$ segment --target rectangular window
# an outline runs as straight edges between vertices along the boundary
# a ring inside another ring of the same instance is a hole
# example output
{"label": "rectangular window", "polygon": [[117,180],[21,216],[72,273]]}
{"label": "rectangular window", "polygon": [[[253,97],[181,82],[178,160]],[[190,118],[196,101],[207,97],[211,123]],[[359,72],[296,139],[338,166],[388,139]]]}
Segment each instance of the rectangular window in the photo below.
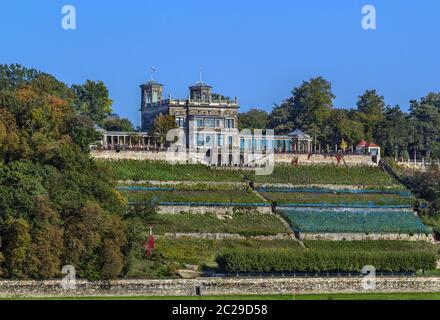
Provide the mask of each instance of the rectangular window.
{"label": "rectangular window", "polygon": [[234,128],[234,119],[226,119],[225,126],[227,128]]}
{"label": "rectangular window", "polygon": [[216,127],[219,128],[224,127],[224,119],[216,119]]}
{"label": "rectangular window", "polygon": [[228,136],[228,144],[227,142],[228,146],[232,146],[233,142],[233,137],[232,136]]}
{"label": "rectangular window", "polygon": [[224,145],[224,138],[222,134],[217,134],[217,146],[219,147],[223,147]]}
{"label": "rectangular window", "polygon": [[212,147],[214,144],[214,136],[210,134],[206,134],[205,136],[204,134],[205,142],[205,146]]}
{"label": "rectangular window", "polygon": [[204,121],[204,126],[210,128],[214,128],[215,126],[215,119],[213,118],[205,118]]}
{"label": "rectangular window", "polygon": [[177,127],[182,128],[184,127],[185,119],[184,117],[176,117],[176,123]]}
{"label": "rectangular window", "polygon": [[204,138],[202,134],[198,133],[197,132],[196,139],[197,146],[203,146],[204,144]]}
{"label": "rectangular window", "polygon": [[196,127],[203,127],[204,125],[204,123],[203,118],[195,118],[195,123]]}
{"label": "rectangular window", "polygon": [[246,139],[242,138],[240,140],[240,149],[245,149],[245,140]]}

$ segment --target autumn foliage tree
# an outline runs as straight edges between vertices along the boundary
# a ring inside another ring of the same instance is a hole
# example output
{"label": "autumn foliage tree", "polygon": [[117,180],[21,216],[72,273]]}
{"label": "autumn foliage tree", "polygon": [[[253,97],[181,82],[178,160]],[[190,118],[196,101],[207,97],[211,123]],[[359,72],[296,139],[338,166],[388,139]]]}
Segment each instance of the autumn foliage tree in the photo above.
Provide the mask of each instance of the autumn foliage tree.
{"label": "autumn foliage tree", "polygon": [[[75,266],[78,276],[93,279],[115,278],[121,274],[124,262],[122,250],[126,239],[122,216],[126,209],[126,204],[114,187],[111,173],[99,167],[89,155],[89,144],[96,140],[96,132],[89,111],[101,108],[102,114],[106,114],[109,101],[105,99],[105,91],[101,83],[88,83],[83,87],[70,88],[50,75],[16,65],[0,65],[0,268],[3,277],[47,279],[59,276],[62,266],[69,264]],[[81,109],[77,109],[78,101],[82,101]]]}
{"label": "autumn foliage tree", "polygon": [[177,128],[175,117],[172,115],[160,115],[154,120],[153,125],[151,130],[151,134],[154,142],[155,142],[162,145],[163,143],[164,145],[167,140],[167,135],[170,130]]}

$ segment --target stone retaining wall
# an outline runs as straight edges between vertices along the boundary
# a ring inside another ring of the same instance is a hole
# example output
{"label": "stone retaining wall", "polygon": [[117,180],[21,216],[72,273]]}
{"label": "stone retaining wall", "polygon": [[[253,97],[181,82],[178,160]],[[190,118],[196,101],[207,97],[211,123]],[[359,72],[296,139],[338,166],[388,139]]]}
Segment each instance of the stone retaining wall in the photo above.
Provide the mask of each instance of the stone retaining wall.
{"label": "stone retaining wall", "polygon": [[[209,278],[162,280],[120,280],[109,282],[99,282],[77,281],[75,289],[64,290],[61,286],[61,280],[47,281],[0,281],[0,297],[60,297],[65,296],[69,297],[82,296],[191,296],[196,294],[196,288],[200,287],[203,295],[255,295],[290,294],[337,293],[372,292],[372,290],[365,290],[362,286],[362,277],[306,278],[237,278]],[[440,292],[440,277],[377,277],[375,292]]]}
{"label": "stone retaining wall", "polygon": [[[97,159],[112,160],[124,160],[128,159],[137,160],[157,160],[166,161],[170,159],[169,156],[167,160],[167,151],[161,151],[157,152],[149,151],[123,151],[117,152],[114,150],[106,150],[102,151],[91,151],[91,156]],[[293,159],[298,159],[298,163],[307,165],[310,164],[337,164],[335,157],[327,156],[320,154],[315,154],[310,157],[306,154],[274,154],[274,159],[275,163],[292,163]],[[372,160],[371,156],[363,155],[346,155],[341,163],[352,166],[359,165],[376,165]],[[172,160],[182,163],[185,163],[187,159],[184,155],[177,157],[172,156]],[[195,161],[196,157],[190,157],[189,161]]]}

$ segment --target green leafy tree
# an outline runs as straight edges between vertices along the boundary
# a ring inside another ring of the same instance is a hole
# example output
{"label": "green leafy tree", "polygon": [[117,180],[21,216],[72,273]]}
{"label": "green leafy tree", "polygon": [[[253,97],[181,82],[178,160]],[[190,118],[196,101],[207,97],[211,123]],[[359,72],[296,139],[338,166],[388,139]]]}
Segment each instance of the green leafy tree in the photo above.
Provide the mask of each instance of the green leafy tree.
{"label": "green leafy tree", "polygon": [[284,102],[280,105],[275,105],[269,117],[270,128],[274,128],[275,134],[287,134],[293,131],[295,127],[295,125],[291,118],[290,119],[289,104],[286,102]]}
{"label": "green leafy tree", "polygon": [[400,156],[406,156],[411,138],[411,124],[406,113],[402,112],[398,105],[394,107],[386,107],[383,120],[378,125],[375,134],[375,140],[379,142],[384,152],[385,156],[399,157]]}
{"label": "green leafy tree", "polygon": [[426,158],[431,158],[432,151],[440,141],[440,107],[436,105],[437,101],[434,94],[431,94],[426,97],[421,99],[421,102],[411,101],[410,114],[412,119],[414,139],[414,147],[425,154]]}
{"label": "green leafy tree", "polygon": [[61,268],[61,258],[63,247],[63,231],[61,225],[61,221],[58,213],[51,208],[49,200],[45,197],[38,197],[35,212],[35,219],[30,233],[31,239],[30,249],[26,259],[27,261],[27,273],[37,278],[49,279],[59,275]]}
{"label": "green leafy tree", "polygon": [[104,119],[111,114],[112,110],[112,106],[113,102],[109,97],[109,93],[107,88],[102,81],[92,81],[88,80],[82,85],[73,85],[72,89],[76,96],[75,103],[75,108],[78,113],[88,116],[91,119],[96,123],[101,124]]}
{"label": "green leafy tree", "polygon": [[[122,249],[125,244],[125,228],[122,222],[122,214],[126,209],[126,200],[115,190],[112,172],[99,166],[89,155],[89,143],[95,139],[94,124],[87,114],[78,114],[73,107],[79,98],[74,91],[50,75],[18,66],[2,66],[0,68],[0,173],[0,203],[1,271],[5,277],[38,278],[50,278],[58,275],[61,265],[70,264],[77,266],[81,276],[96,279],[110,278],[118,275]],[[94,99],[85,99],[82,101],[94,101]],[[109,252],[109,243],[113,246]]]}
{"label": "green leafy tree", "polygon": [[294,88],[292,92],[292,96],[286,100],[279,106],[275,108],[271,115],[271,122],[275,127],[276,131],[284,134],[295,128],[300,128],[315,136],[319,140],[324,140],[328,138],[328,128],[327,123],[330,116],[333,105],[334,96],[331,90],[331,83],[321,77],[317,77],[308,81],[304,81],[301,86]]}
{"label": "green leafy tree", "polygon": [[238,118],[239,125],[239,129],[260,129],[264,130],[264,129],[268,128],[269,122],[269,115],[266,111],[258,109],[252,109],[245,113],[239,113]]}
{"label": "green leafy tree", "polygon": [[30,248],[30,239],[29,231],[30,227],[28,222],[22,218],[14,219],[16,218],[8,218],[2,225],[1,231],[4,260],[4,269],[7,270],[8,277],[17,277],[22,278],[26,276],[25,269],[26,258]]}
{"label": "green leafy tree", "polygon": [[130,132],[134,132],[134,129],[133,125],[129,119],[125,118],[120,118],[120,117],[116,115],[111,115],[113,116],[108,117],[104,120],[102,124],[104,129],[108,131]]}
{"label": "green leafy tree", "polygon": [[166,143],[166,138],[169,131],[173,129],[177,128],[177,126],[175,118],[173,115],[159,115],[159,116],[155,118],[151,131],[152,140],[157,143],[161,144],[161,145]]}
{"label": "green leafy tree", "polygon": [[356,121],[351,118],[351,114],[349,110],[341,109],[333,109],[329,121],[332,133],[328,135],[332,136],[331,140],[331,144],[337,144],[343,140],[347,142],[347,145],[355,145],[364,137],[363,126],[362,124]]}
{"label": "green leafy tree", "polygon": [[363,95],[359,96],[357,104],[358,116],[359,121],[363,124],[364,128],[365,138],[368,140],[374,140],[374,135],[380,124],[384,119],[385,105],[384,97],[377,94],[376,90],[366,90]]}
{"label": "green leafy tree", "polygon": [[66,134],[68,132],[74,143],[78,145],[82,152],[87,152],[92,144],[96,142],[101,138],[101,134],[97,131],[93,122],[88,116],[80,115],[73,115],[66,123]]}

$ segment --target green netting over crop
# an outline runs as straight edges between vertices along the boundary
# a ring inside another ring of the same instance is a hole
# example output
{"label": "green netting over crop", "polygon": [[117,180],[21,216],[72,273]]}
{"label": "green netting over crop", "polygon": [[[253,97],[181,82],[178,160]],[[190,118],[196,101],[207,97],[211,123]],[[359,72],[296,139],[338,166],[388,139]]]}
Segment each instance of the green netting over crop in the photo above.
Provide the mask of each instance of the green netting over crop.
{"label": "green netting over crop", "polygon": [[283,215],[290,223],[293,229],[306,233],[404,233],[408,234],[419,233],[423,233],[428,234],[432,232],[430,228],[426,227],[422,222],[419,217],[408,211],[359,210],[348,211],[328,210],[313,210],[291,209],[282,210]]}

